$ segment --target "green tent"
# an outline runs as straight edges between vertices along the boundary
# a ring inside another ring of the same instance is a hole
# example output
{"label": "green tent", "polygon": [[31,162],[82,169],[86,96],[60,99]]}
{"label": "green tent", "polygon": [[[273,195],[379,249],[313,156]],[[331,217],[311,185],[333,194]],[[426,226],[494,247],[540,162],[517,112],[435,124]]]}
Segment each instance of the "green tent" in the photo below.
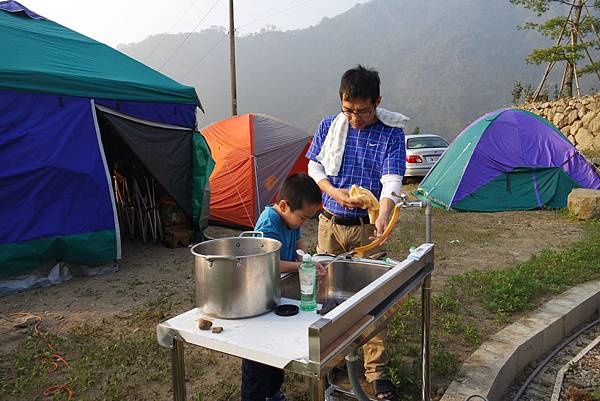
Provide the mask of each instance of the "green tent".
{"label": "green tent", "polygon": [[120,230],[111,175],[116,161],[135,155],[160,185],[194,221],[198,223],[202,211],[205,189],[214,164],[204,138],[195,130],[197,108],[201,107],[195,89],[181,84],[114,49],[38,15],[15,1],[0,1],[0,162],[0,278],[23,273],[36,267],[60,261],[86,265],[103,264],[121,258]]}
{"label": "green tent", "polygon": [[434,206],[469,211],[481,211],[528,210],[545,207],[561,208],[566,206],[567,196],[572,189],[579,187],[600,189],[600,179],[591,165],[557,128],[546,120],[528,111],[517,109],[503,109],[483,115],[460,133],[422,182],[416,192],[418,197],[431,201]]}

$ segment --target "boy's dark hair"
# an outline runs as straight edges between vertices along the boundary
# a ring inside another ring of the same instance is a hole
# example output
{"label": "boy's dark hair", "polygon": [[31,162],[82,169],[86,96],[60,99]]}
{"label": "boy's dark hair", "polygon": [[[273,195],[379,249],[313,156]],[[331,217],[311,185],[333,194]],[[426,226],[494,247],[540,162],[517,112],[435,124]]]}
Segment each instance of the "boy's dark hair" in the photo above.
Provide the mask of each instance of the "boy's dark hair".
{"label": "boy's dark hair", "polygon": [[291,211],[294,211],[302,208],[306,205],[320,204],[322,201],[321,191],[316,182],[309,176],[303,173],[296,173],[286,178],[282,185],[277,197],[277,202],[285,200],[289,206]]}
{"label": "boy's dark hair", "polygon": [[374,105],[380,94],[380,80],[378,72],[373,69],[369,69],[359,64],[357,67],[346,71],[342,76],[339,91],[341,100],[370,99]]}

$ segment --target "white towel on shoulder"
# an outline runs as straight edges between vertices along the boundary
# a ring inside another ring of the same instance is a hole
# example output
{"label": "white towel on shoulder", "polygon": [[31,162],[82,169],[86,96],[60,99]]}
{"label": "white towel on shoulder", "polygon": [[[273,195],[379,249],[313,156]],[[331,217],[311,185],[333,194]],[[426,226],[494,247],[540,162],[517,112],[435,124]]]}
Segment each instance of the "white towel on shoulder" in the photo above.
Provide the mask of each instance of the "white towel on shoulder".
{"label": "white towel on shoulder", "polygon": [[[340,112],[332,122],[320,151],[316,158],[323,166],[328,176],[337,176],[341,166],[347,135],[349,125],[348,120],[344,114]],[[404,128],[409,118],[401,113],[394,112],[378,107],[376,110],[377,119],[387,126],[400,128]]]}

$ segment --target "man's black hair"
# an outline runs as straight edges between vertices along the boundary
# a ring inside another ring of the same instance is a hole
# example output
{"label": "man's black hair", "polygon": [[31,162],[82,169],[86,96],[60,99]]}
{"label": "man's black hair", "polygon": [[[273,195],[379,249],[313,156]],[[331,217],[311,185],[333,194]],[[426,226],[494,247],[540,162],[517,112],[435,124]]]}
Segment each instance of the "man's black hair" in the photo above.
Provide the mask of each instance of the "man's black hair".
{"label": "man's black hair", "polygon": [[316,182],[309,176],[303,173],[296,173],[286,178],[278,194],[277,201],[285,200],[289,206],[291,211],[301,209],[306,205],[313,205],[320,204],[322,201],[321,191]]}
{"label": "man's black hair", "polygon": [[356,66],[358,67],[347,70],[342,76],[339,91],[341,100],[370,99],[374,105],[380,94],[380,80],[378,72],[373,69],[369,69],[361,65]]}

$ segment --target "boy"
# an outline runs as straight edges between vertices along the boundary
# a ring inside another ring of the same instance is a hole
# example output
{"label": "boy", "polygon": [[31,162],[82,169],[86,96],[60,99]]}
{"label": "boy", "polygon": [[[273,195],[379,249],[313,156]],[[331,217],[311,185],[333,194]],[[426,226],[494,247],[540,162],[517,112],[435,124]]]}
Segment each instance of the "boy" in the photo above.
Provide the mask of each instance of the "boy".
{"label": "boy", "polygon": [[[260,216],[255,227],[255,231],[261,231],[265,237],[275,239],[281,242],[279,270],[283,272],[297,272],[300,264],[297,257],[296,250],[305,248],[300,236],[300,227],[320,211],[322,198],[320,189],[313,179],[307,175],[299,173],[289,176],[284,182],[278,194],[276,203],[271,206],[267,206]],[[284,377],[283,370],[245,359],[242,362],[241,401],[283,401],[287,400],[281,389]],[[318,265],[317,276],[321,277],[324,273],[322,266]]]}

